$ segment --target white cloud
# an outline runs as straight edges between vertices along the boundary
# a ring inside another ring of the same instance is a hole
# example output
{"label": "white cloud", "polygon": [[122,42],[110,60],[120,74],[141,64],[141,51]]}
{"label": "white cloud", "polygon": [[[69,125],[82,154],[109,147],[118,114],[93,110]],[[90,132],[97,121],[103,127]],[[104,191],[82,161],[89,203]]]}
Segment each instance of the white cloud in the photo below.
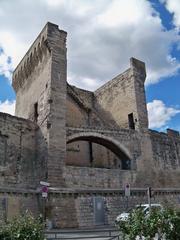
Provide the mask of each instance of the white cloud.
{"label": "white cloud", "polygon": [[180,1],[178,0],[164,0],[165,4],[166,7],[169,12],[173,14],[173,22],[175,26],[179,28],[180,31]]}
{"label": "white cloud", "polygon": [[180,109],[176,109],[171,107],[167,107],[163,102],[164,101],[158,100],[154,100],[151,102],[147,103],[148,114],[149,120],[149,128],[160,128],[166,125],[171,119],[173,117],[177,114],[180,113]]}
{"label": "white cloud", "polygon": [[64,0],[45,0],[50,7],[58,7],[64,4]]}
{"label": "white cloud", "polygon": [[[144,0],[93,0],[93,5],[91,0],[29,0],[26,1],[20,0],[13,1],[7,0],[1,2],[0,9],[0,44],[3,48],[6,55],[11,57],[13,67],[15,67],[27,50],[47,21],[51,21],[59,25],[60,28],[68,31],[68,78],[71,79],[71,83],[91,89],[101,85],[105,82],[129,67],[129,58],[133,56],[146,62],[148,77],[146,83],[148,84],[157,82],[160,78],[175,74],[180,67],[180,62],[176,59],[172,59],[170,52],[172,43],[180,41],[180,37],[175,30],[166,31],[163,26],[159,15],[153,8],[150,1]],[[92,78],[91,82],[96,81],[96,84],[89,84]],[[21,14],[18,13],[21,8]]]}
{"label": "white cloud", "polygon": [[10,57],[6,55],[2,50],[1,52],[1,46],[0,48],[0,75],[4,75],[6,78],[11,79],[11,75],[12,71],[13,70],[11,61]]}
{"label": "white cloud", "polygon": [[[119,0],[121,1],[112,1],[111,5],[109,5],[105,11],[97,17],[99,23],[107,26],[111,28],[114,27],[120,28],[118,27],[122,26],[121,27],[133,26],[133,25],[137,26],[142,19],[145,19],[151,17],[151,15],[146,15],[147,12],[149,12],[149,4],[146,4],[145,0],[133,1],[125,1]],[[140,10],[144,9],[144,11]]]}
{"label": "white cloud", "polygon": [[13,115],[15,114],[15,101],[11,101],[7,100],[3,102],[0,101],[0,112],[1,112],[7,113]]}
{"label": "white cloud", "polygon": [[[6,77],[11,80],[12,74],[13,69],[16,67],[25,53],[28,47],[28,45],[20,40],[18,40],[18,36],[16,36],[12,33],[7,31],[1,31],[0,29],[0,46],[3,50],[3,52],[4,53],[0,54],[0,75],[4,75]],[[12,59],[10,60],[12,61],[8,63],[8,58]]]}

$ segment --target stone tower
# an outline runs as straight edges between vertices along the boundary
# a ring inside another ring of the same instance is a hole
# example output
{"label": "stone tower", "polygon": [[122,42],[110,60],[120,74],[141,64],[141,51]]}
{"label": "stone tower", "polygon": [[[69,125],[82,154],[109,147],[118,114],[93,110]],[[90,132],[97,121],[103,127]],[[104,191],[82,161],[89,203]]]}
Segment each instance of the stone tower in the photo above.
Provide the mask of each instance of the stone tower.
{"label": "stone tower", "polygon": [[110,113],[112,117],[115,121],[117,125],[117,127],[134,129],[135,130],[148,130],[148,120],[146,103],[145,94],[144,84],[146,76],[146,71],[144,62],[131,57],[130,62],[130,68],[121,74],[120,74],[95,91],[96,96],[98,105],[99,106]]}
{"label": "stone tower", "polygon": [[132,80],[134,85],[133,92],[134,90],[135,100],[135,120],[137,127],[137,129],[148,129],[148,119],[146,101],[144,83],[146,78],[146,74],[145,63],[141,61],[134,58],[131,58],[130,61],[130,65],[132,72]]}
{"label": "stone tower", "polygon": [[[44,180],[48,181],[55,186],[58,185],[63,185],[63,179],[60,178],[66,152],[66,141],[65,118],[66,94],[66,61],[66,37],[67,33],[65,31],[59,30],[57,25],[51,23],[47,23],[24,57],[15,70],[13,74],[13,87],[16,93],[16,116],[25,118],[36,122],[39,127],[37,131],[38,139],[41,137],[38,143],[39,157],[43,157],[47,165],[46,175]],[[45,147],[47,150],[47,154],[43,154]],[[44,148],[42,147],[42,143],[44,143]]]}

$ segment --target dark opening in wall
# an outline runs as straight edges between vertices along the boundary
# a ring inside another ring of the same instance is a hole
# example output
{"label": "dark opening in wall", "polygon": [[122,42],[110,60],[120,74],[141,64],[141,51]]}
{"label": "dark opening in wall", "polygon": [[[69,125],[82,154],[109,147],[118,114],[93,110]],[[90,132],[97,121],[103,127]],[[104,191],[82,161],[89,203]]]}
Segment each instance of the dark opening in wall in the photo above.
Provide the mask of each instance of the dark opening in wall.
{"label": "dark opening in wall", "polygon": [[131,114],[128,114],[128,118],[129,128],[131,129],[135,129],[135,126],[133,113],[129,113]]}
{"label": "dark opening in wall", "polygon": [[128,156],[119,149],[115,149],[115,146],[109,146],[110,148],[107,146],[101,145],[103,144],[103,140],[102,139],[101,144],[94,142],[97,140],[93,138],[94,139],[87,139],[87,141],[82,140],[69,143],[68,142],[67,146],[66,165],[69,166],[86,167],[99,168],[114,169],[129,170],[131,169],[131,162]]}
{"label": "dark opening in wall", "polygon": [[92,142],[89,142],[89,149],[90,163],[91,167],[93,163],[93,153]]}
{"label": "dark opening in wall", "polygon": [[38,114],[39,116],[38,111],[38,104],[37,101],[34,105],[34,121],[37,122],[38,118]]}
{"label": "dark opening in wall", "polygon": [[124,159],[122,162],[122,164],[121,169],[124,170],[130,170],[131,168],[131,163],[129,159]]}

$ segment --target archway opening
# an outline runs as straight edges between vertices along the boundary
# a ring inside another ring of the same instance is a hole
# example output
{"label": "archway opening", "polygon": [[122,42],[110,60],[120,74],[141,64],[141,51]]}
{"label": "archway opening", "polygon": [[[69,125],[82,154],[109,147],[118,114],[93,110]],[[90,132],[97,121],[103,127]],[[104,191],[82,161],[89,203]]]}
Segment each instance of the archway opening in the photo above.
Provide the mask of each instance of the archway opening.
{"label": "archway opening", "polygon": [[67,152],[66,165],[86,167],[109,168],[116,168],[124,170],[128,170],[131,169],[131,163],[130,158],[125,151],[125,150],[120,147],[116,142],[111,139],[104,136],[97,136],[97,134],[84,134],[82,135],[75,135],[67,139]]}

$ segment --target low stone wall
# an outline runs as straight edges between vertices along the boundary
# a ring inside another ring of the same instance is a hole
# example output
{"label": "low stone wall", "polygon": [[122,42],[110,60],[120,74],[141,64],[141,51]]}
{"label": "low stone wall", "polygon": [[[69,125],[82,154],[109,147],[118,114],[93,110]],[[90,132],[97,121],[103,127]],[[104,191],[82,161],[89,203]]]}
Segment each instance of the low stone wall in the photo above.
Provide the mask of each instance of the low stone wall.
{"label": "low stone wall", "polygon": [[135,175],[136,175],[136,171],[132,171],[116,169],[96,168],[84,167],[80,167],[66,166],[65,170],[64,171],[66,182],[67,187],[72,188],[103,188],[108,189],[106,188],[111,188],[115,189],[115,188],[119,189],[128,182],[128,179],[134,179]]}
{"label": "low stone wall", "polygon": [[[146,189],[135,189],[131,190],[131,196],[127,199],[124,195],[124,190],[110,189],[93,189],[76,190],[70,189],[62,190],[58,189],[54,189],[50,191],[48,203],[52,206],[52,217],[53,226],[58,228],[77,227],[83,228],[92,227],[98,225],[96,217],[95,203],[96,199],[100,199],[102,205],[104,217],[104,222],[101,224],[108,225],[113,225],[117,215],[126,210],[133,207],[137,204],[144,204],[148,202]],[[180,208],[180,189],[157,189],[153,191],[152,203],[160,203],[165,206],[174,206]]]}
{"label": "low stone wall", "polygon": [[36,191],[32,190],[4,188],[0,188],[0,223],[5,222],[8,220],[12,220],[15,217],[24,213],[28,212],[34,215],[34,216],[38,216],[40,214],[41,210],[41,204],[39,200],[39,195]]}
{"label": "low stone wall", "polygon": [[[97,225],[113,225],[116,218],[120,213],[139,204],[147,203],[147,189],[131,189],[131,196],[127,199],[124,195],[124,191],[116,189],[80,189],[82,190],[74,189],[64,189],[50,188],[48,196],[48,199],[44,200],[41,195],[40,191],[20,189],[6,189],[0,188],[0,212],[1,222],[14,217],[27,211],[27,210],[35,215],[44,214],[43,209],[46,209],[46,218],[51,220],[54,228],[91,228]],[[168,205],[180,208],[180,189],[154,189],[153,192],[152,203],[160,203],[165,206]],[[100,209],[100,215],[96,214]]]}

